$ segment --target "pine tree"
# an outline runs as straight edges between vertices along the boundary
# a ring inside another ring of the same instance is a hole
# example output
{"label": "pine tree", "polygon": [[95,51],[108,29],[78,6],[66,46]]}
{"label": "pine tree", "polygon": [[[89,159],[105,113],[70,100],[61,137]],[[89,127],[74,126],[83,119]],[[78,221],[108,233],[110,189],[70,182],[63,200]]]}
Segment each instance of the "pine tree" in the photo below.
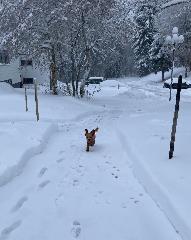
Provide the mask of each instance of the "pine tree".
{"label": "pine tree", "polygon": [[135,13],[135,35],[133,39],[134,43],[133,47],[136,61],[136,65],[139,75],[142,76],[146,75],[151,72],[150,56],[149,52],[152,44],[154,40],[154,36],[156,32],[154,25],[155,15],[156,10],[155,6],[152,1],[147,0],[143,2],[137,8],[136,12]]}
{"label": "pine tree", "polygon": [[172,64],[171,56],[167,48],[165,48],[164,43],[165,41],[163,37],[158,33],[157,33],[154,38],[154,40],[151,46],[150,52],[150,58],[152,70],[156,73],[160,71],[162,72],[162,81],[164,81],[164,73],[170,69]]}

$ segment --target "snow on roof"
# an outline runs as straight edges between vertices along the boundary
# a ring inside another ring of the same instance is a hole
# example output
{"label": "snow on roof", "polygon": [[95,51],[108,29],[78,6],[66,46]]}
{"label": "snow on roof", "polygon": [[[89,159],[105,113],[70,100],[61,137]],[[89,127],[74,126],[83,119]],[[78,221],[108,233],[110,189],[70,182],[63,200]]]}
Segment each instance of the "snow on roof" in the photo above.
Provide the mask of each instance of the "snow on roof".
{"label": "snow on roof", "polygon": [[101,86],[104,87],[119,87],[117,86],[122,87],[126,86],[126,85],[116,80],[111,80],[113,79],[109,80],[106,80],[101,83]]}
{"label": "snow on roof", "polygon": [[103,80],[105,78],[101,77],[89,77],[89,80],[98,79],[102,79]]}
{"label": "snow on roof", "polygon": [[0,82],[0,94],[9,94],[13,93],[14,89],[10,84],[4,82]]}

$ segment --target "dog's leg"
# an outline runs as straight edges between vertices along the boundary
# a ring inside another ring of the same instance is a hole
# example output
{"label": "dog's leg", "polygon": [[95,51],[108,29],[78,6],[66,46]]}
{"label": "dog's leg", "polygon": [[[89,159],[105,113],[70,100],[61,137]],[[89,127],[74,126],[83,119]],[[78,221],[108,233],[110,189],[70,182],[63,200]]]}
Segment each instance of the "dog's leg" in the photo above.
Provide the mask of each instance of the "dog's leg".
{"label": "dog's leg", "polygon": [[87,146],[86,151],[89,152],[89,144],[87,142]]}

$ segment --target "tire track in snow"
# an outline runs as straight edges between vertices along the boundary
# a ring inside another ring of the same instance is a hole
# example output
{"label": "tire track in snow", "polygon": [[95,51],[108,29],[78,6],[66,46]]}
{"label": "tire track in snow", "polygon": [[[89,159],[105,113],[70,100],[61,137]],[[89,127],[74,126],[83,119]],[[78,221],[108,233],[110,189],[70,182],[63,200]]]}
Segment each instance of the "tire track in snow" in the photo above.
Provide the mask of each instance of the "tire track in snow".
{"label": "tire track in snow", "polygon": [[[163,214],[173,228],[176,233],[180,236],[182,240],[190,240],[190,229],[186,225],[182,227],[182,225],[181,227],[183,221],[180,216],[179,217],[173,205],[167,197],[168,195],[164,189],[157,182],[150,174],[141,163],[138,159],[135,153],[130,146],[125,135],[118,129],[116,132],[118,136],[119,141],[121,144],[124,150],[125,153],[126,151],[127,159],[128,163],[132,166],[133,172],[132,170],[133,174],[139,183],[150,197],[157,207]],[[157,198],[156,194],[162,195],[162,199],[163,198],[162,202]],[[166,203],[164,202],[167,201],[167,208],[165,208]],[[174,218],[171,214],[171,211],[175,216]],[[155,192],[153,193],[152,189],[155,189]],[[145,184],[144,178],[145,179],[147,179]],[[186,231],[186,234],[183,232]],[[178,228],[180,229],[182,230],[178,230]],[[176,220],[179,219],[179,221]],[[170,210],[167,209],[169,208]]]}

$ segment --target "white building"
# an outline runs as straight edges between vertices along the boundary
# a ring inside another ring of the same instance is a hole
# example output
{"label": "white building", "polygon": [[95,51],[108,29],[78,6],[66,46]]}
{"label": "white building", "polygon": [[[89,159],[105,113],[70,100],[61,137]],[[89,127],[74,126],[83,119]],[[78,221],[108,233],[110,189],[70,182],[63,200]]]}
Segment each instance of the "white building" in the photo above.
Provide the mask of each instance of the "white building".
{"label": "white building", "polygon": [[24,83],[25,84],[33,84],[35,77],[37,81],[42,82],[48,81],[49,77],[48,71],[40,71],[40,69],[34,66],[33,63],[32,59],[28,58],[26,55],[22,55],[18,58],[9,62],[8,56],[6,52],[6,50],[1,50],[0,53],[0,82],[5,82],[3,81],[12,82],[10,83],[15,87],[22,87]]}

